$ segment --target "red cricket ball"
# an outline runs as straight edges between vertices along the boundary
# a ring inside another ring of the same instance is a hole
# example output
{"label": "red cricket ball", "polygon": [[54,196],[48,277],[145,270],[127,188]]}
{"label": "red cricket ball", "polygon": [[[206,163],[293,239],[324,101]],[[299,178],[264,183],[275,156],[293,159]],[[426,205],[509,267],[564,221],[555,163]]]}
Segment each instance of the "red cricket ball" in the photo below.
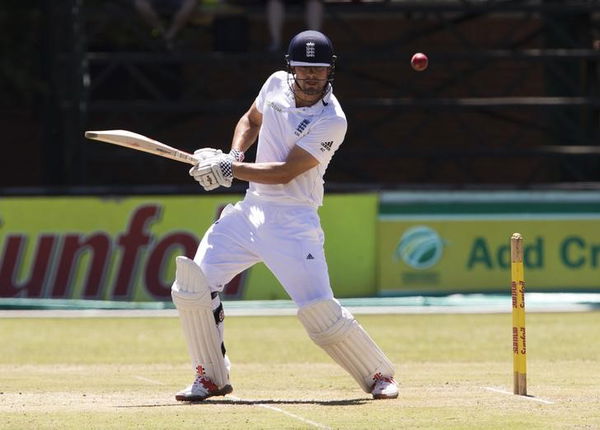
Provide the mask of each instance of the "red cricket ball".
{"label": "red cricket ball", "polygon": [[414,70],[419,71],[424,71],[428,66],[428,57],[423,53],[416,53],[412,56],[411,61],[411,65]]}

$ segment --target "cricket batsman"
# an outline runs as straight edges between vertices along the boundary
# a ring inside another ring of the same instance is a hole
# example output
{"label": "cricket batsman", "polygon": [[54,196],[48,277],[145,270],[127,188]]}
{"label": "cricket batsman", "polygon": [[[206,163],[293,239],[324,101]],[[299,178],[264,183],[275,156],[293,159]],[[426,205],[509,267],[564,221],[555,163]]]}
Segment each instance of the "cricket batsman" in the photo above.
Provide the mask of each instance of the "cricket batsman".
{"label": "cricket batsman", "polygon": [[[172,288],[172,299],[178,310],[196,377],[191,385],[176,394],[176,399],[182,401],[200,401],[213,396],[223,396],[233,391],[229,376],[230,364],[223,341],[223,308],[218,295],[233,277],[258,262],[264,262],[277,278],[298,308],[297,315],[312,340],[353,377],[361,388],[376,399],[396,398],[398,394],[393,365],[353,316],[333,297],[324,250],[324,237],[317,211],[323,200],[323,176],[332,157],[343,141],[347,127],[346,117],[332,90],[336,58],[330,38],[317,31],[304,31],[292,38],[286,55],[287,71],[276,71],[267,79],[253,103],[236,125],[229,154],[207,147],[193,153],[198,162],[189,172],[207,191],[230,186],[234,177],[250,183],[243,200],[224,209],[220,217],[204,234],[194,259],[176,257],[176,278]],[[255,163],[244,162],[244,154],[258,139]]]}

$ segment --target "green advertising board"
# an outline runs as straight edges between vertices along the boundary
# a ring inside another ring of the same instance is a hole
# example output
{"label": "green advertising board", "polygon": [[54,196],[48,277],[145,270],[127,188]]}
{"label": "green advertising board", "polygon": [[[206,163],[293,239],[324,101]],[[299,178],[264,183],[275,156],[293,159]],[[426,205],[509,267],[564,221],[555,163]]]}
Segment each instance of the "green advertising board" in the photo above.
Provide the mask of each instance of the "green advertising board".
{"label": "green advertising board", "polygon": [[[193,257],[201,237],[226,204],[239,200],[243,196],[218,194],[195,196],[60,197],[0,197],[0,297],[82,299],[140,301],[168,301],[175,268],[174,259],[178,254]],[[338,297],[355,297],[375,294],[375,237],[378,198],[376,194],[344,194],[327,196],[320,211],[322,224],[326,237],[326,249],[332,286]],[[264,265],[259,264],[236,277],[225,287],[224,298],[247,299],[288,299],[284,290]]]}
{"label": "green advertising board", "polygon": [[510,285],[510,236],[516,231],[524,236],[524,256],[525,278],[529,291],[600,291],[600,193],[596,192],[443,192],[406,193],[386,193],[381,196],[378,230],[378,287],[382,295],[413,294],[445,294],[455,292],[508,292]]}

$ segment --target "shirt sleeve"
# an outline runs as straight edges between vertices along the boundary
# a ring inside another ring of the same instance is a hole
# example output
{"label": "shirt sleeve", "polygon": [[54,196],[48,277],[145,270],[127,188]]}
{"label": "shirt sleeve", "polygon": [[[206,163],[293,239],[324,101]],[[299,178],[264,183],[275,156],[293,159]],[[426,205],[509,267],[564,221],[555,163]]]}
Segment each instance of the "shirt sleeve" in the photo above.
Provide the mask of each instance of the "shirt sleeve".
{"label": "shirt sleeve", "polygon": [[261,114],[264,113],[265,103],[267,99],[267,95],[273,86],[277,84],[278,77],[276,76],[278,72],[275,72],[266,80],[261,89],[258,95],[255,100],[255,104],[258,110]]}
{"label": "shirt sleeve", "polygon": [[300,139],[296,144],[308,152],[322,164],[328,164],[336,150],[339,148],[345,136],[347,128],[347,123],[344,117],[332,117],[321,120],[314,124],[309,133]]}

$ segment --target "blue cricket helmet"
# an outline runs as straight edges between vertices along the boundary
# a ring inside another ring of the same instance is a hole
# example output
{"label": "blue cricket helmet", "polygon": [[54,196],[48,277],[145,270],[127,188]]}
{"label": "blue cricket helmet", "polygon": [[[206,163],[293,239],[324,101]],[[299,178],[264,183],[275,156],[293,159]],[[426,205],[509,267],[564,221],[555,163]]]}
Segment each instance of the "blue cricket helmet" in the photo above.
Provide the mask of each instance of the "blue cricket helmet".
{"label": "blue cricket helmet", "polygon": [[309,30],[297,34],[290,42],[286,58],[288,65],[292,67],[299,66],[307,66],[330,67],[334,66],[336,57],[333,53],[333,46],[329,38],[319,31]]}

